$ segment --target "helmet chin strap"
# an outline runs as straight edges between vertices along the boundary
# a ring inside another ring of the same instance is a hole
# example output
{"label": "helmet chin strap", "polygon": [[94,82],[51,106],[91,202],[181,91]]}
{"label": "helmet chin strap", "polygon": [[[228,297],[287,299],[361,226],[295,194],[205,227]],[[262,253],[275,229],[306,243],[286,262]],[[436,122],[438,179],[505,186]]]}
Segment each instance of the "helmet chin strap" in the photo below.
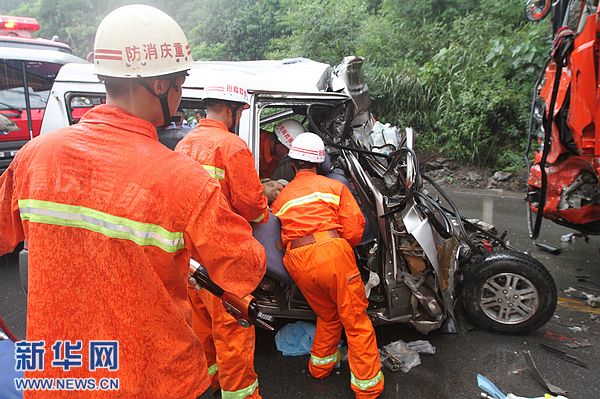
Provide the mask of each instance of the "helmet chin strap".
{"label": "helmet chin strap", "polygon": [[229,108],[231,112],[232,118],[230,126],[228,126],[228,128],[231,133],[235,133],[236,128],[236,124],[237,114],[243,106],[231,103],[230,102],[229,107]]}
{"label": "helmet chin strap", "polygon": [[158,96],[161,105],[163,116],[163,124],[159,127],[166,127],[170,125],[172,116],[169,108],[168,99],[168,95],[173,85],[169,85],[169,88],[162,94]]}
{"label": "helmet chin strap", "polygon": [[141,81],[141,85],[157,98],[158,98],[161,106],[163,117],[163,124],[159,126],[163,128],[168,126],[171,122],[172,115],[169,107],[168,100],[168,96],[171,89],[175,87],[173,78],[171,79],[167,90],[163,93],[159,95],[146,81]]}

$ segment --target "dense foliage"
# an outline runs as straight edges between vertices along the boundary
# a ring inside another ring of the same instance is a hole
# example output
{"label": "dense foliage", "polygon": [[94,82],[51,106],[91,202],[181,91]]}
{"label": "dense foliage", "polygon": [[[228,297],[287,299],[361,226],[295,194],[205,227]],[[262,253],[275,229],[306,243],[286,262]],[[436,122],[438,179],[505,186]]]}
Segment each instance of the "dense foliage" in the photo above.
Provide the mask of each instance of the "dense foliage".
{"label": "dense foliage", "polygon": [[[532,86],[549,50],[549,28],[547,24],[530,24],[523,17],[523,0],[170,0],[142,1],[157,6],[178,20],[188,35],[196,59],[240,60],[302,56],[336,65],[345,55],[354,54],[366,57],[365,70],[374,100],[374,113],[382,121],[415,127],[421,134],[417,144],[424,150],[444,153],[464,163],[493,165],[507,169],[520,167],[520,155],[525,139]],[[110,9],[131,2],[115,0],[24,0],[15,10],[15,1],[0,0],[0,12],[38,17],[42,26],[41,36],[50,37],[56,34],[71,45],[78,54],[84,56],[92,49],[95,26]]]}

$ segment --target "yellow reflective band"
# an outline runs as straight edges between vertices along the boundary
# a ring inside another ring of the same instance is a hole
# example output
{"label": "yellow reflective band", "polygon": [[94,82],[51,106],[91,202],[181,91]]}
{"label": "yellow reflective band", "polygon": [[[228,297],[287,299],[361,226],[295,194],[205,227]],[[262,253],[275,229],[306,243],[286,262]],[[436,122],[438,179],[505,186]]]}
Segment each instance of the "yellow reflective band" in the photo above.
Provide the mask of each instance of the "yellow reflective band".
{"label": "yellow reflective band", "polygon": [[208,368],[208,375],[211,376],[215,375],[217,373],[218,369],[218,368],[217,364],[214,364],[209,367]]}
{"label": "yellow reflective band", "polygon": [[366,390],[376,385],[381,381],[385,378],[384,377],[382,371],[380,370],[376,375],[376,376],[370,379],[364,380],[362,380],[358,379],[351,371],[351,384],[355,385],[357,387],[361,390]]}
{"label": "yellow reflective band", "polygon": [[171,254],[184,247],[183,232],[172,232],[156,224],[144,223],[113,215],[90,208],[47,201],[28,199],[18,200],[19,211],[21,219],[34,223],[47,224],[85,229],[113,238],[129,240],[141,246],[156,246]]}
{"label": "yellow reflective band", "polygon": [[334,204],[339,205],[340,201],[340,197],[337,195],[329,193],[316,192],[311,194],[291,200],[285,203],[281,208],[276,214],[276,216],[281,216],[291,208],[297,206],[309,203],[321,201]]}
{"label": "yellow reflective band", "polygon": [[263,214],[256,218],[257,219],[250,220],[250,222],[257,223],[258,223],[262,222],[265,218],[265,214],[263,212]]}
{"label": "yellow reflective band", "polygon": [[243,399],[253,394],[258,386],[258,380],[256,379],[251,385],[245,388],[235,391],[229,391],[221,390],[222,395],[222,399]]}
{"label": "yellow reflective band", "polygon": [[214,178],[214,179],[221,180],[225,179],[225,172],[224,170],[211,165],[202,165],[203,168],[208,172],[210,176]]}
{"label": "yellow reflective band", "polygon": [[313,365],[325,365],[338,362],[341,354],[339,350],[333,354],[329,356],[323,357],[322,358],[311,354],[311,361]]}

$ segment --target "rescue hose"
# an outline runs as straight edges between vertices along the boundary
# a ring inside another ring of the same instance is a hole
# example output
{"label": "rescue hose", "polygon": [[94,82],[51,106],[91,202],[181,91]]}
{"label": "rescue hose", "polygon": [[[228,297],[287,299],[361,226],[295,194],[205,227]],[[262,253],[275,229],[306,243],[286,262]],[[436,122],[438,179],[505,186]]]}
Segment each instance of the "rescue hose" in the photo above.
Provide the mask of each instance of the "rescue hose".
{"label": "rescue hose", "polygon": [[[536,101],[538,97],[537,92],[538,88],[542,81],[545,75],[546,70],[551,60],[550,59],[546,61],[534,86],[531,108],[530,115],[530,120],[527,144],[524,155],[524,159],[529,172],[531,169],[531,163],[529,159],[529,154],[531,150],[531,146],[533,133],[534,123],[534,116]],[[527,224],[529,236],[532,237],[533,225],[532,212],[531,207],[529,201],[527,201]]]}
{"label": "rescue hose", "polygon": [[393,157],[392,156],[391,154],[379,153],[367,150],[335,143],[327,139],[323,139],[324,143],[332,147],[353,152],[375,156],[384,158],[388,160]]}
{"label": "rescue hose", "polygon": [[467,244],[475,253],[479,254],[483,254],[482,250],[472,242],[466,231],[464,227],[463,219],[458,209],[454,203],[435,181],[428,176],[422,175],[423,179],[430,183],[446,201],[450,206],[453,212],[448,212],[455,216],[460,234],[463,238]]}
{"label": "rescue hose", "polygon": [[0,316],[0,329],[14,342],[20,341],[19,340],[11,331],[4,322]]}
{"label": "rescue hose", "polygon": [[[451,221],[446,214],[441,208],[440,204],[426,194],[416,190],[415,195],[423,201],[423,203],[417,203],[417,209],[423,212],[434,228],[440,235],[444,239],[452,238],[454,229]],[[443,227],[433,211],[436,210],[443,220],[444,224]]]}
{"label": "rescue hose", "polygon": [[544,126],[545,130],[542,157],[540,161],[541,184],[538,201],[537,212],[532,232],[530,232],[530,238],[534,240],[538,238],[544,213],[544,209],[547,197],[547,183],[546,164],[550,149],[551,143],[550,141],[553,128],[554,116],[554,110],[563,69],[565,56],[570,51],[573,41],[573,37],[562,36],[563,42],[555,42],[557,47],[553,49],[552,54],[556,64],[556,69],[551,96],[550,103]]}

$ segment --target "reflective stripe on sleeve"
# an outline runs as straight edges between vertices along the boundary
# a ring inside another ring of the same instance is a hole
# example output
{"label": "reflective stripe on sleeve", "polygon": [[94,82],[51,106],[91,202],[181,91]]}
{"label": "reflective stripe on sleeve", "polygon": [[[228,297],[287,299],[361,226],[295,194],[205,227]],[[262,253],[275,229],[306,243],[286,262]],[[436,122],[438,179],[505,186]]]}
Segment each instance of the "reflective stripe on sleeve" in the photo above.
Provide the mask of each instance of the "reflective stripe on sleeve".
{"label": "reflective stripe on sleeve", "polygon": [[291,208],[301,205],[309,203],[321,201],[334,204],[339,206],[340,200],[340,196],[334,194],[328,193],[316,192],[311,194],[294,199],[286,202],[276,214],[276,216],[281,216]]}
{"label": "reflective stripe on sleeve", "polygon": [[25,199],[18,202],[21,219],[35,223],[39,223],[86,229],[113,238],[130,240],[142,246],[156,246],[171,254],[184,247],[183,232],[170,232],[159,225],[140,222],[106,213],[82,206],[69,205],[47,201]]}
{"label": "reflective stripe on sleeve", "polygon": [[341,354],[339,350],[333,354],[329,356],[323,357],[319,357],[312,354],[311,355],[311,363],[314,365],[320,366],[321,365],[325,365],[333,363],[337,363],[337,362],[340,358]]}
{"label": "reflective stripe on sleeve", "polygon": [[210,176],[214,178],[214,179],[221,180],[225,179],[225,170],[216,167],[211,165],[202,165],[203,168],[208,172]]}
{"label": "reflective stripe on sleeve", "polygon": [[351,371],[351,383],[363,391],[375,386],[376,385],[381,381],[384,379],[383,374],[381,370],[372,378],[366,380],[362,380],[358,379]]}
{"label": "reflective stripe on sleeve", "polygon": [[229,391],[221,390],[222,395],[222,399],[243,399],[253,394],[258,386],[258,379],[256,379],[251,385],[245,388],[235,391]]}
{"label": "reflective stripe on sleeve", "polygon": [[216,363],[208,367],[208,375],[212,377],[212,376],[216,374],[218,370],[218,366]]}

